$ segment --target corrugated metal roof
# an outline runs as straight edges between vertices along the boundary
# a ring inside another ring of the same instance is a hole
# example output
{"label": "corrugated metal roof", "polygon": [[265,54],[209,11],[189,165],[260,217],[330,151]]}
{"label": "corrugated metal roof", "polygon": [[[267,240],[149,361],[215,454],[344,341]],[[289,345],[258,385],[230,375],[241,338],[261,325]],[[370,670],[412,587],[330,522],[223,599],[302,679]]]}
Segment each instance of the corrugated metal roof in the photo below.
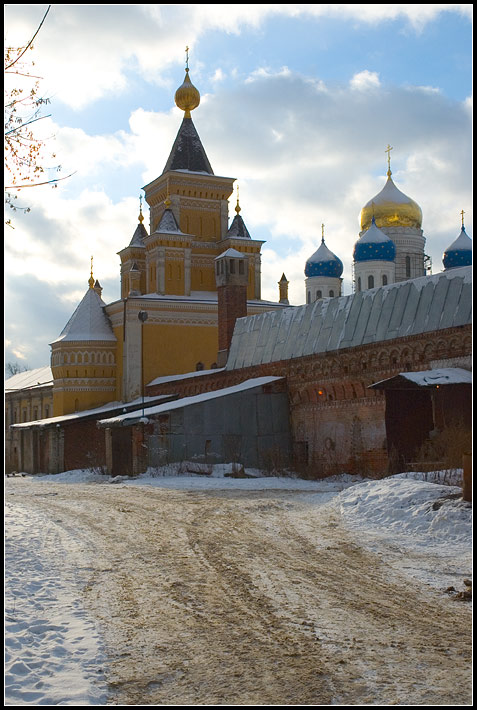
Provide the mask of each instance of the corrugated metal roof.
{"label": "corrugated metal roof", "polygon": [[471,323],[472,287],[472,267],[461,267],[430,276],[426,276],[332,299],[321,300],[309,305],[293,307],[238,319],[235,326],[226,369],[230,370],[326,352],[459,326]]}
{"label": "corrugated metal roof", "polygon": [[[262,387],[265,385],[285,379],[283,377],[269,376],[265,376],[247,380],[239,384],[230,386],[222,389],[214,390],[174,400],[157,406],[149,407],[144,410],[144,417],[163,414],[170,411],[196,405],[211,400],[221,398]],[[106,426],[130,425],[140,421],[143,417],[142,412],[132,412],[115,417],[104,419],[99,421],[99,425]]]}

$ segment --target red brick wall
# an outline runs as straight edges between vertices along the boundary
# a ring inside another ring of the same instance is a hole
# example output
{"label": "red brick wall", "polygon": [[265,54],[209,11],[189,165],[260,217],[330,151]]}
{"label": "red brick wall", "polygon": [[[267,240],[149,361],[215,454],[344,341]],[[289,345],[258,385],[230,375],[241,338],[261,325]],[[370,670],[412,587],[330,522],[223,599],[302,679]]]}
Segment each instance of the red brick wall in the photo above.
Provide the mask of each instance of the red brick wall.
{"label": "red brick wall", "polygon": [[370,384],[389,378],[403,371],[415,371],[428,369],[432,360],[450,358],[467,357],[472,353],[471,327],[465,326],[420,336],[409,337],[292,360],[266,364],[251,368],[221,372],[148,388],[147,395],[153,395],[173,392],[182,397],[231,386],[250,378],[270,375],[287,377],[292,430],[297,449],[308,451],[308,461],[315,475],[325,475],[336,470],[372,474],[385,473],[387,465],[387,452],[385,422],[385,397],[381,391],[367,389]]}
{"label": "red brick wall", "polygon": [[218,347],[219,351],[228,350],[230,346],[236,319],[247,315],[247,285],[227,285],[218,287]]}

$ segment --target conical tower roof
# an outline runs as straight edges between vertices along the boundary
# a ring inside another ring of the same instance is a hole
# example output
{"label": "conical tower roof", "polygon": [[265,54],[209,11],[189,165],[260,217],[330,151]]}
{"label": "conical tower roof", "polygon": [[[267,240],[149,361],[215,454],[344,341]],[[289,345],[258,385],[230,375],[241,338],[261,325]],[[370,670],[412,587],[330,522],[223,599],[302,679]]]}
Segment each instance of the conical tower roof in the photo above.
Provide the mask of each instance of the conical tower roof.
{"label": "conical tower roof", "polygon": [[213,171],[191,117],[184,117],[173,145],[171,152],[164,168],[163,173],[171,170],[185,170],[193,172],[201,172],[213,175]]}
{"label": "conical tower roof", "polygon": [[109,319],[104,309],[105,304],[93,287],[90,287],[79,304],[58,338],[53,343],[72,341],[116,341]]}

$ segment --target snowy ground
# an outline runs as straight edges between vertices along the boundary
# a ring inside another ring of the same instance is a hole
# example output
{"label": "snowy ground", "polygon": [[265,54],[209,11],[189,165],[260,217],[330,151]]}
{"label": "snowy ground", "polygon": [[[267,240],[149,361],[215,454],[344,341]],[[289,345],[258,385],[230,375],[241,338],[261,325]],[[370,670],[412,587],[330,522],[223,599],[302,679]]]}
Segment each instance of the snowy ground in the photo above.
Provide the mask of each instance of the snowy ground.
{"label": "snowy ground", "polygon": [[[307,481],[296,478],[262,477],[255,471],[256,478],[228,478],[232,467],[216,466],[211,476],[197,475],[179,475],[176,469],[151,471],[135,479],[100,477],[89,471],[73,471],[53,476],[40,476],[24,478],[37,496],[54,495],[47,485],[52,483],[156,487],[185,490],[237,489],[254,491],[268,489],[294,491],[313,503],[313,514],[299,523],[313,535],[313,515],[318,515],[323,506],[332,507],[361,546],[379,555],[396,571],[410,577],[424,589],[443,590],[451,584],[460,590],[464,578],[471,578],[471,505],[462,501],[459,472],[452,479],[447,471],[430,474],[402,474],[378,481],[370,481],[346,474],[322,481]],[[72,549],[72,537],[63,537],[57,521],[23,508],[20,496],[15,499],[15,479],[6,479],[6,590],[5,594],[6,668],[6,705],[106,705],[108,689],[102,672],[106,662],[101,646],[100,635],[81,604],[82,570],[69,561],[81,551]]]}

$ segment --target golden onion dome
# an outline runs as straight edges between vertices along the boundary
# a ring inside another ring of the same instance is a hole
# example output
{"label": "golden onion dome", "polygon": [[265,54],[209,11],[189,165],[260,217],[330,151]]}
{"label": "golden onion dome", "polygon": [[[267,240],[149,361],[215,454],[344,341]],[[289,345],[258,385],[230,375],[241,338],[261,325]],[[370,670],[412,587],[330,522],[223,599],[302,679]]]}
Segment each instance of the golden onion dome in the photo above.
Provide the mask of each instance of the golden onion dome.
{"label": "golden onion dome", "polygon": [[418,204],[399,190],[394,183],[391,177],[390,158],[392,148],[389,143],[385,151],[388,155],[387,160],[388,162],[387,181],[383,189],[362,208],[360,216],[360,223],[362,231],[370,228],[374,216],[375,222],[378,228],[389,227],[411,227],[420,229],[422,224],[422,211]]}
{"label": "golden onion dome", "polygon": [[185,111],[185,117],[190,118],[190,112],[200,105],[200,93],[193,85],[189,77],[189,69],[186,67],[186,73],[183,84],[178,88],[175,94],[175,103],[180,109]]}
{"label": "golden onion dome", "polygon": [[363,207],[360,214],[360,220],[361,230],[367,230],[371,226],[373,215],[378,228],[389,227],[411,227],[420,229],[422,224],[422,211],[418,204],[399,190],[394,183],[388,170],[388,178],[384,188]]}

